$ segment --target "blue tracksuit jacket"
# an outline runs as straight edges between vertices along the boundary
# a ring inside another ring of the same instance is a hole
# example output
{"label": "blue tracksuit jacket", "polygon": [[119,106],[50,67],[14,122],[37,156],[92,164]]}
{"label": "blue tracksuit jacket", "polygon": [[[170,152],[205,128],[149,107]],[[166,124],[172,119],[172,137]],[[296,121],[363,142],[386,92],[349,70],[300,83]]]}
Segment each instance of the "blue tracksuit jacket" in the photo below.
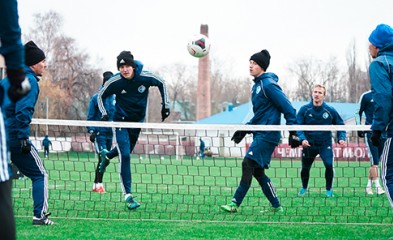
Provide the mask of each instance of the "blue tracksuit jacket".
{"label": "blue tracksuit jacket", "polygon": [[359,101],[359,108],[355,115],[356,124],[358,125],[362,124],[361,123],[363,112],[365,115],[365,124],[368,125],[372,125],[374,107],[374,103],[371,90],[369,91],[367,91],[362,94]]}
{"label": "blue tracksuit jacket", "polygon": [[[30,135],[30,124],[34,112],[34,108],[38,98],[39,92],[39,87],[38,83],[39,79],[35,74],[29,67],[25,67],[26,77],[28,77],[31,87],[30,92],[24,97],[15,103],[9,100],[7,93],[4,101],[3,106],[3,110],[5,118],[5,123],[8,133],[8,139],[10,147],[20,147],[20,139],[28,139]],[[0,82],[6,92],[10,86],[9,80],[6,78]]]}
{"label": "blue tracksuit jacket", "polygon": [[[311,102],[301,107],[297,115],[297,123],[300,125],[344,125],[344,122],[336,110],[332,107],[328,105],[324,102],[321,106],[314,106],[312,100]],[[308,140],[311,145],[323,145],[331,143],[332,135],[332,131],[297,131],[300,141]],[[338,131],[337,134],[338,141],[346,139],[346,131]]]}
{"label": "blue tracksuit jacket", "polygon": [[[292,125],[296,124],[296,111],[293,107],[284,93],[278,84],[278,77],[273,73],[267,72],[254,79],[254,84],[252,88],[252,93],[251,100],[252,100],[254,116],[247,124],[254,125],[281,125],[281,114],[283,114],[287,125]],[[252,133],[254,137],[261,137],[266,141],[274,144],[278,144],[281,138],[280,131],[257,131]]]}
{"label": "blue tracksuit jacket", "polygon": [[393,137],[393,82],[393,42],[382,48],[379,50],[377,58],[374,59],[369,68],[371,87],[373,97],[375,104],[374,115],[371,130],[387,131],[387,137]]}
{"label": "blue tracksuit jacket", "polygon": [[[90,101],[88,111],[87,120],[90,121],[100,121],[101,117],[101,112],[99,111],[98,104],[98,93],[94,94]],[[115,108],[115,94],[104,99],[103,101],[108,114],[109,121],[113,121],[113,119]],[[101,134],[107,134],[112,135],[112,128],[97,127],[93,127],[89,126],[87,128],[88,132],[93,131],[97,133],[98,132]]]}
{"label": "blue tracksuit jacket", "polygon": [[162,98],[162,103],[165,108],[170,108],[169,97],[165,81],[148,71],[143,70],[143,65],[140,61],[135,61],[136,66],[134,70],[136,75],[130,80],[124,79],[120,73],[116,74],[105,83],[98,95],[98,104],[100,112],[104,115],[108,114],[106,109],[103,103],[103,99],[114,94],[116,95],[116,100],[114,117],[114,121],[119,121],[140,122],[144,121],[146,113],[147,104],[149,88],[153,86],[158,87]]}

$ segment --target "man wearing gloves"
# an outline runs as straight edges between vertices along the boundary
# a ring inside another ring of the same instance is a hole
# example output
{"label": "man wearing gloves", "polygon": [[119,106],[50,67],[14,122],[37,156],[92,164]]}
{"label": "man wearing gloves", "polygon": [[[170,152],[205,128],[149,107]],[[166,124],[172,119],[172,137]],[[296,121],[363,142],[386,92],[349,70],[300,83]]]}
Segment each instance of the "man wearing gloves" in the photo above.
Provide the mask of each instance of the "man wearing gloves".
{"label": "man wearing gloves", "polygon": [[374,146],[379,146],[381,142],[381,135],[386,133],[387,138],[384,147],[383,152],[380,158],[382,183],[392,208],[393,208],[393,148],[392,144],[393,130],[393,71],[393,29],[389,26],[385,24],[380,24],[372,32],[369,37],[369,51],[371,56],[374,60],[370,64],[369,68],[372,96],[375,102],[374,109],[374,115],[371,128],[372,132],[371,139]]}
{"label": "man wearing gloves", "polygon": [[[31,86],[31,89],[28,94],[15,103],[6,97],[3,104],[5,116],[5,124],[8,131],[8,141],[11,154],[11,160],[25,176],[29,177],[32,181],[32,193],[34,205],[34,210],[33,225],[51,225],[55,223],[47,218],[50,214],[48,211],[48,176],[42,160],[39,156],[37,149],[32,144],[29,140],[30,132],[30,125],[39,93],[39,87],[38,82],[43,72],[47,66],[44,53],[33,41],[29,41],[24,45],[25,49],[25,72]],[[5,79],[0,82],[5,91],[11,87],[9,79]]]}
{"label": "man wearing gloves", "polygon": [[[253,176],[257,180],[263,193],[271,204],[270,208],[262,211],[263,212],[283,213],[283,208],[281,205],[274,186],[272,182],[265,172],[269,167],[273,152],[279,143],[281,136],[280,131],[236,131],[231,139],[237,144],[241,142],[246,134],[253,133],[253,141],[244,158],[242,164],[242,175],[239,185],[236,190],[230,203],[219,207],[224,211],[235,213],[242,203],[251,185]],[[270,62],[270,55],[267,50],[263,50],[252,55],[249,62],[249,70],[254,82],[251,99],[252,100],[254,116],[247,124],[254,125],[281,125],[281,113],[286,120],[287,125],[296,125],[296,111],[278,84],[278,77],[274,73],[266,72]],[[291,147],[298,147],[299,143],[296,139],[296,135],[295,131],[291,131],[289,138]]]}
{"label": "man wearing gloves", "polygon": [[[103,87],[98,95],[98,103],[99,109],[102,114],[102,120],[108,121],[108,113],[103,101],[106,98],[114,94],[116,98],[114,121],[129,122],[144,122],[146,113],[149,89],[151,87],[158,87],[162,100],[161,116],[163,121],[170,115],[170,102],[165,81],[159,77],[150,72],[143,70],[143,64],[138,61],[134,61],[134,58],[130,51],[122,51],[117,57],[117,66],[119,73],[115,74]],[[118,146],[110,151],[102,150],[100,154],[101,159],[100,172],[103,173],[110,160],[115,156],[119,156],[119,168],[121,185],[127,206],[130,210],[138,208],[140,205],[132,196],[131,186],[132,180],[130,166],[130,156],[137,142],[141,129],[139,128],[115,128],[115,136]]]}

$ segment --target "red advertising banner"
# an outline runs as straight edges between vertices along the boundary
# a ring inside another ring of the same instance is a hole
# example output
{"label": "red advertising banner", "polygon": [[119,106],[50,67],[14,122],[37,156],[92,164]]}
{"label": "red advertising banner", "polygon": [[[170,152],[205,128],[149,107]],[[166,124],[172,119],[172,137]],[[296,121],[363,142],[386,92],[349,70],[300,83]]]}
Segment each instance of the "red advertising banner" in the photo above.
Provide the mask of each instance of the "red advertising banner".
{"label": "red advertising banner", "polygon": [[[369,158],[369,153],[365,144],[364,143],[354,144],[356,143],[351,143],[343,147],[337,144],[333,144],[333,150],[335,159],[339,159],[355,161],[369,161],[370,157]],[[287,144],[280,144],[275,150],[273,154],[273,158],[301,158],[302,151],[302,147],[297,148],[293,149]]]}

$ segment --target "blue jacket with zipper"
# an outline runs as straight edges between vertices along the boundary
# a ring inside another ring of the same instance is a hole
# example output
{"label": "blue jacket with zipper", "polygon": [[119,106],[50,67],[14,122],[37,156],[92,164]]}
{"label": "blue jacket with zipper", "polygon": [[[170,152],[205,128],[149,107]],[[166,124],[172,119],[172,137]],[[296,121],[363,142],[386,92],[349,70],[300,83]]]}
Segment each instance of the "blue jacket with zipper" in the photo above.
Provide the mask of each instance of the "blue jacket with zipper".
{"label": "blue jacket with zipper", "polygon": [[[291,104],[287,97],[283,92],[281,88],[278,84],[278,77],[273,73],[268,72],[259,76],[254,79],[254,84],[252,88],[252,93],[251,100],[252,100],[254,116],[247,124],[254,125],[281,125],[281,114],[283,114],[287,125],[296,125],[296,111]],[[281,135],[280,131],[253,131],[253,138],[259,137],[264,138],[265,141],[276,144],[280,143]]]}
{"label": "blue jacket with zipper", "polygon": [[370,65],[369,68],[371,87],[375,104],[374,115],[371,130],[386,131],[388,137],[393,137],[393,69],[393,42],[392,42],[379,50],[377,56]]}
{"label": "blue jacket with zipper", "polygon": [[[27,95],[15,103],[8,98],[8,94],[4,94],[4,101],[2,107],[5,119],[5,125],[7,130],[8,136],[8,143],[10,147],[20,147],[20,139],[28,139],[30,135],[30,124],[33,116],[34,110],[35,105],[37,101],[39,93],[39,88],[38,81],[40,80],[38,77],[29,67],[25,66],[26,76],[30,82],[31,88]],[[0,81],[5,93],[7,92],[10,87],[10,83],[7,77],[4,80]]]}

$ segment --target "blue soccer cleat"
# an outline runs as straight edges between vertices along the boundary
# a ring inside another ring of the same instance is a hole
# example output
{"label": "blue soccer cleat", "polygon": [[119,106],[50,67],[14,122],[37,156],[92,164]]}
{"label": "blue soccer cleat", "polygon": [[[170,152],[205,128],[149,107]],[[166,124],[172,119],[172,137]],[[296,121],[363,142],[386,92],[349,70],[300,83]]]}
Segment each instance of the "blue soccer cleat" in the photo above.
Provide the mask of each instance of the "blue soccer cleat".
{"label": "blue soccer cleat", "polygon": [[137,201],[133,199],[133,196],[129,194],[125,201],[126,201],[127,205],[127,207],[129,210],[133,210],[139,207],[140,207],[140,205]]}
{"label": "blue soccer cleat", "polygon": [[303,188],[299,191],[298,196],[303,197],[305,196],[307,192],[307,188]]}
{"label": "blue soccer cleat", "polygon": [[329,198],[334,197],[333,192],[332,190],[326,190],[326,197],[327,197]]}
{"label": "blue soccer cleat", "polygon": [[109,160],[106,155],[107,155],[108,151],[109,150],[103,149],[104,150],[100,151],[99,156],[100,159],[99,172],[103,174],[105,172],[106,168],[109,164]]}

